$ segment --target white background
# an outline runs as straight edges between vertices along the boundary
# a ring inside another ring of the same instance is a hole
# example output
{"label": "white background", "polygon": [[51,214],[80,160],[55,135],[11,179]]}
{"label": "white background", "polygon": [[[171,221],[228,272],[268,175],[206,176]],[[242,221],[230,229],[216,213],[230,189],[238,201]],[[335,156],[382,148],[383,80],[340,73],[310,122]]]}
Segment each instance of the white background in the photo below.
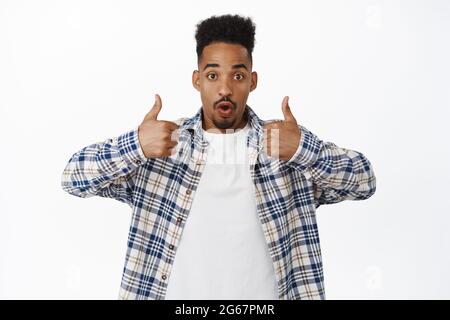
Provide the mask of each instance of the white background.
{"label": "white background", "polygon": [[199,94],[191,86],[191,75],[196,66],[194,31],[197,22],[214,14],[237,13],[252,17],[257,25],[253,67],[259,74],[259,87],[251,94],[248,102],[262,119],[281,118],[281,102],[284,95],[289,95],[291,108],[298,121],[323,139],[364,153],[372,163],[377,177],[377,193],[367,201],[350,201],[318,208],[318,217],[325,269],[327,299],[387,299],[450,298],[450,236],[449,171],[450,41],[450,1],[217,1],[0,1],[0,140],[1,144],[0,225],[0,298],[47,299],[117,299],[131,214],[128,206],[117,201],[101,198],[80,199],[65,193],[60,186],[61,173],[71,155],[86,145],[116,136],[137,126],[152,105],[154,93],[159,93],[164,101],[160,119],[172,120],[194,114],[201,105]]}

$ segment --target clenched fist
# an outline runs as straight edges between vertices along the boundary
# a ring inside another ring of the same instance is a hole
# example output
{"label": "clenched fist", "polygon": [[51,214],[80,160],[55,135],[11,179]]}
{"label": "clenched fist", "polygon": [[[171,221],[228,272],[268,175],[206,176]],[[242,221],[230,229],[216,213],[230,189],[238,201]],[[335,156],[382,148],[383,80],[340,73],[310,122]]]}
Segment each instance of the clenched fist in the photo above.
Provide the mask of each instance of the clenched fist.
{"label": "clenched fist", "polygon": [[161,97],[157,93],[155,96],[155,103],[142,122],[138,128],[138,132],[139,142],[144,153],[147,158],[151,158],[168,157],[172,155],[178,142],[178,125],[170,121],[158,120],[156,119],[162,107]]}
{"label": "clenched fist", "polygon": [[286,161],[290,160],[295,153],[299,145],[301,134],[297,122],[290,109],[288,102],[289,97],[285,96],[282,102],[282,110],[284,117],[283,121],[270,122],[264,126],[264,141],[263,145],[265,153],[271,157],[277,158]]}

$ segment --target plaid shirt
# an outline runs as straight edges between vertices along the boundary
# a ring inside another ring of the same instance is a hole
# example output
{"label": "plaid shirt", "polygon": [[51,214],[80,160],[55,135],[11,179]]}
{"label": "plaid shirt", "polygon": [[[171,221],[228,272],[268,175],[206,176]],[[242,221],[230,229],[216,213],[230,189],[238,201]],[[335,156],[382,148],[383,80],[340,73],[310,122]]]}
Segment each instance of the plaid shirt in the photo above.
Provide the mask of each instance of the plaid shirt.
{"label": "plaid shirt", "polygon": [[[201,108],[193,118],[180,118],[176,123],[180,126],[177,154],[163,158],[146,158],[139,144],[137,127],[117,137],[85,147],[72,156],[62,174],[62,188],[70,194],[84,198],[94,196],[112,198],[128,204],[132,209],[132,219],[129,232],[127,252],[118,299],[164,299],[175,255],[205,164],[208,142],[203,138],[202,121],[203,114]],[[251,126],[247,140],[251,175],[255,188],[257,210],[277,278],[279,299],[325,299],[323,270],[316,215],[316,208],[323,204],[329,204],[347,200],[360,200],[369,198],[376,190],[376,181],[371,164],[362,153],[338,147],[332,143],[323,141],[300,124],[301,134],[299,146],[290,161],[279,160],[267,156],[263,151],[263,135],[265,121],[259,119],[253,110],[247,105],[248,120]]]}

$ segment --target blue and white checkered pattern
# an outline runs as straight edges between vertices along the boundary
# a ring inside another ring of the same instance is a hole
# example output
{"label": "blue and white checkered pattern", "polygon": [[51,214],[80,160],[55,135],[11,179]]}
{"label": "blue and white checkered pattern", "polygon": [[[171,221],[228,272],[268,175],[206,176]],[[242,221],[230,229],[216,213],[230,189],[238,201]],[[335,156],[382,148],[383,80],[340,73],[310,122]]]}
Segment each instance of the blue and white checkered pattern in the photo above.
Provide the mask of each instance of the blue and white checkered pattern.
{"label": "blue and white checkered pattern", "polygon": [[[132,220],[129,232],[127,252],[119,295],[119,299],[164,299],[176,251],[205,165],[208,143],[202,136],[202,108],[193,117],[180,119],[175,122],[180,126],[178,152],[170,157],[146,159],[139,143],[137,127],[117,137],[85,147],[72,156],[62,174],[62,188],[69,193],[82,198],[97,196],[112,198],[128,204],[132,209]],[[360,200],[369,198],[376,190],[376,181],[371,164],[362,153],[338,147],[332,143],[323,141],[300,124],[301,136],[299,147],[293,157],[288,161],[278,160],[267,156],[263,151],[263,134],[265,121],[259,119],[252,109],[247,105],[247,116],[251,127],[247,141],[249,151],[251,176],[254,182],[258,213],[277,277],[279,298],[284,300],[297,299],[325,299],[323,270],[316,216],[316,208],[323,204],[329,204],[347,200]]]}

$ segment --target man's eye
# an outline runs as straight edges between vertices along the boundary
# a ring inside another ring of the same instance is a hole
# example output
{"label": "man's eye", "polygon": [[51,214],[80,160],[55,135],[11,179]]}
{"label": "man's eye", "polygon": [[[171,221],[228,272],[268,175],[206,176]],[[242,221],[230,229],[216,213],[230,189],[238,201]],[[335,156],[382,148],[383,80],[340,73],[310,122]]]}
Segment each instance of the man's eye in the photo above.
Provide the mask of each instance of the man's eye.
{"label": "man's eye", "polygon": [[236,80],[241,80],[245,77],[241,74],[236,74],[235,77]]}
{"label": "man's eye", "polygon": [[210,74],[209,75],[208,73],[207,78],[213,80],[216,78],[216,75],[212,73]]}

